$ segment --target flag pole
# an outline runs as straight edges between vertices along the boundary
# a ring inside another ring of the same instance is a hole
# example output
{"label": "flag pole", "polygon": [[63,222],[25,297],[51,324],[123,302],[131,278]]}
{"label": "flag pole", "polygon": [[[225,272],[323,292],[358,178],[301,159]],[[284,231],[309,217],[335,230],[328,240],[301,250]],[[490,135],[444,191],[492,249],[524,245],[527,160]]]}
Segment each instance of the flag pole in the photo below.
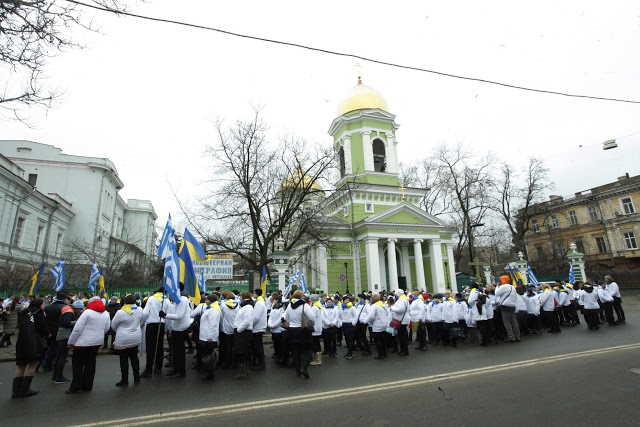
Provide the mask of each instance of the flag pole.
{"label": "flag pole", "polygon": [[[160,339],[160,334],[162,322],[163,318],[160,318],[157,334],[156,341],[156,346],[155,344],[153,362],[154,364],[157,356],[158,342]],[[161,311],[164,311],[164,301],[165,297],[164,286],[164,282],[163,284],[163,288],[161,306]],[[164,346],[163,345],[163,341],[160,345]],[[164,342],[164,334],[163,336],[163,340]],[[161,368],[162,366],[162,361],[161,363]]]}

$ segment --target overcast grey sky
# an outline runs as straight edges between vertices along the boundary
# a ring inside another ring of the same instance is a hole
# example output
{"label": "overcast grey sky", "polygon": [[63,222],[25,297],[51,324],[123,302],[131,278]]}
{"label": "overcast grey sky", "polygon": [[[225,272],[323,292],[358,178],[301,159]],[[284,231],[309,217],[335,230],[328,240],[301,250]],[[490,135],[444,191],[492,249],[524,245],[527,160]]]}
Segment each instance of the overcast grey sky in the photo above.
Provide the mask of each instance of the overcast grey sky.
{"label": "overcast grey sky", "polygon": [[[88,48],[63,53],[49,63],[50,82],[67,91],[59,107],[37,117],[35,130],[14,122],[0,122],[1,139],[26,139],[54,145],[68,154],[108,157],[115,163],[124,182],[123,198],[151,199],[163,224],[168,212],[179,216],[167,182],[190,198],[206,190],[196,184],[208,174],[204,146],[215,141],[211,118],[218,116],[229,122],[251,115],[251,105],[264,105],[264,115],[273,135],[294,134],[311,142],[331,144],[327,131],[344,94],[356,83],[355,60],[229,36],[212,32],[88,11],[101,24],[103,35],[77,31],[74,36]],[[237,1],[231,2],[153,0],[133,5],[131,12],[209,26],[440,71],[556,91],[640,100],[640,3],[636,1],[445,2],[329,1],[312,3],[295,1]],[[611,181],[626,172],[639,175],[640,133],[640,122],[640,105],[544,95],[365,63],[362,70],[363,82],[381,92],[401,127],[397,133],[400,160],[405,162],[427,156],[436,144],[466,142],[479,152],[490,150],[516,165],[532,155],[545,158],[556,186],[554,193],[565,195]],[[603,152],[601,142],[618,137],[619,148]]]}

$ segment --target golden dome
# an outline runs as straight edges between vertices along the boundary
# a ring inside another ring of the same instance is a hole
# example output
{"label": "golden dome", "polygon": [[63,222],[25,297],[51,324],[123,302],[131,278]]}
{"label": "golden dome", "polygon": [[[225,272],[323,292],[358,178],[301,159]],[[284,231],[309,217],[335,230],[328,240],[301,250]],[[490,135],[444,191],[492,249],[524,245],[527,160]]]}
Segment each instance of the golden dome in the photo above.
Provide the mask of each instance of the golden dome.
{"label": "golden dome", "polygon": [[374,89],[369,86],[363,84],[359,78],[358,84],[349,91],[343,101],[339,105],[337,111],[337,115],[340,116],[349,112],[362,109],[379,109],[388,112],[388,106],[386,100]]}
{"label": "golden dome", "polygon": [[[280,191],[290,189],[299,189],[308,187],[312,179],[299,167],[294,173],[283,181],[280,187]],[[311,186],[312,190],[319,191],[324,191],[316,180]]]}

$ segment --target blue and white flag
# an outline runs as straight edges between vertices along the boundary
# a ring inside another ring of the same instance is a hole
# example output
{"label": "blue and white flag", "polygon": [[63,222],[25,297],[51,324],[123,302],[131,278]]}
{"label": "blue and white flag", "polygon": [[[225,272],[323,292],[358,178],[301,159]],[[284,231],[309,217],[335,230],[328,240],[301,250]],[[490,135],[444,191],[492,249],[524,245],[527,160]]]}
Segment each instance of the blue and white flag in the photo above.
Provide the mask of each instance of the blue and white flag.
{"label": "blue and white flag", "polygon": [[206,293],[206,284],[203,271],[201,271],[200,276],[198,279],[198,285],[202,293]]}
{"label": "blue and white flag", "polygon": [[288,282],[284,293],[283,294],[284,298],[285,297],[291,292],[291,288],[296,282],[300,273],[301,269],[301,267],[298,268],[298,269]]}
{"label": "blue and white flag", "polygon": [[173,303],[179,304],[181,296],[179,282],[180,274],[178,253],[177,255],[175,240],[169,240],[167,247],[169,248],[169,253],[166,257],[163,281],[163,286],[165,290],[169,295]]}
{"label": "blue and white flag", "polygon": [[171,217],[169,213],[169,217],[164,230],[159,244],[157,256],[161,259],[166,259],[170,255],[171,249],[171,242],[175,250],[175,233],[172,224]]}
{"label": "blue and white flag", "polygon": [[93,266],[91,272],[89,281],[88,286],[88,288],[92,294],[95,294],[95,285],[98,281],[100,277],[100,272],[98,268],[96,260],[94,260]]}
{"label": "blue and white flag", "polygon": [[528,271],[529,281],[532,285],[537,286],[539,285],[539,283],[532,270],[530,266],[527,264]]}
{"label": "blue and white flag", "polygon": [[55,281],[54,289],[57,293],[62,290],[65,284],[66,279],[65,276],[65,261],[64,256],[51,271],[50,269],[50,274],[54,277]]}
{"label": "blue and white flag", "polygon": [[307,290],[306,281],[304,275],[304,274],[302,271],[300,278],[300,285],[299,287],[302,292],[306,295],[307,294]]}
{"label": "blue and white flag", "polygon": [[575,276],[573,267],[573,263],[571,261],[570,265],[569,278],[569,284],[573,285],[575,282]]}

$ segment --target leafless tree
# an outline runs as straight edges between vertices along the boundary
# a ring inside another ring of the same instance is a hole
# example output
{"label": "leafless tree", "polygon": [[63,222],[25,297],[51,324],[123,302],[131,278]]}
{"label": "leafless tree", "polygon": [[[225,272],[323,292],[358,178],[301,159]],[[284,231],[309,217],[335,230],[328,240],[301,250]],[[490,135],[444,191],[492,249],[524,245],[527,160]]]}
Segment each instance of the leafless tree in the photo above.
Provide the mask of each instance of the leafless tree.
{"label": "leafless tree", "polygon": [[530,229],[530,221],[535,215],[533,205],[541,201],[546,191],[554,187],[549,180],[549,171],[544,165],[543,159],[531,157],[528,161],[525,171],[521,174],[514,170],[514,165],[506,162],[502,163],[499,177],[493,181],[495,190],[492,208],[502,216],[512,237],[514,252],[521,251],[527,255],[527,251],[524,236]]}
{"label": "leafless tree", "polygon": [[[46,81],[46,70],[47,60],[65,49],[82,47],[71,38],[72,31],[78,27],[92,31],[98,30],[94,22],[84,19],[80,6],[66,0],[0,0],[0,82],[0,110],[4,111],[4,116],[28,123],[30,107],[38,106],[46,109],[51,107],[60,94],[59,90],[49,87]],[[89,2],[114,11],[124,11],[124,4],[117,0],[89,0]]]}
{"label": "leafless tree", "polygon": [[428,213],[435,216],[443,216],[451,214],[454,200],[453,195],[449,190],[448,173],[436,159],[429,158],[415,164],[400,164],[400,177],[403,183],[407,187],[412,187],[424,189],[425,193],[421,200],[421,207]]}
{"label": "leafless tree", "polygon": [[474,247],[479,227],[484,226],[483,222],[490,208],[490,193],[493,185],[492,168],[494,161],[492,156],[488,154],[481,157],[477,157],[461,143],[452,148],[443,145],[437,148],[432,158],[438,167],[443,185],[442,194],[449,193],[453,199],[451,203],[453,215],[453,219],[458,231],[458,254],[460,258],[461,248],[466,245],[470,260],[475,258]]}
{"label": "leafless tree", "polygon": [[271,143],[267,137],[267,128],[261,117],[259,109],[255,109],[252,121],[238,121],[226,130],[220,119],[214,123],[217,134],[217,143],[206,148],[214,166],[212,177],[204,183],[211,192],[193,203],[176,198],[190,227],[203,238],[209,252],[218,253],[234,253],[255,270],[270,262],[269,257],[278,238],[284,238],[285,250],[306,248],[309,242],[323,239],[327,232],[326,221],[315,207],[324,197],[328,190],[323,190],[322,183],[328,182],[328,174],[334,164],[335,156],[333,150],[292,138],[283,138],[277,143]]}

